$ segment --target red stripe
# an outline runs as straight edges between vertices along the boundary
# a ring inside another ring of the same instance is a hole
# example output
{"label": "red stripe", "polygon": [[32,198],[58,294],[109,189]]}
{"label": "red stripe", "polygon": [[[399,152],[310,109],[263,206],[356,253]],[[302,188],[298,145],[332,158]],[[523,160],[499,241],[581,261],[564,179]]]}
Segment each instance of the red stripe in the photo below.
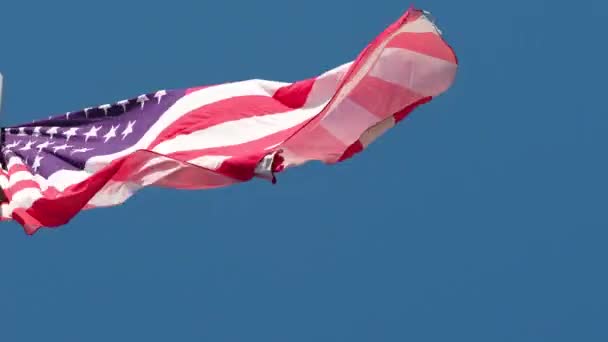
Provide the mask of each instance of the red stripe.
{"label": "red stripe", "polygon": [[255,168],[265,155],[265,153],[260,153],[256,155],[255,154],[243,156],[232,157],[227,159],[223,161],[221,165],[217,170],[217,172],[230,177],[236,179],[240,181],[247,181],[253,178],[255,174]]}
{"label": "red stripe", "polygon": [[395,120],[395,123],[399,123],[401,121],[411,113],[414,109],[423,104],[427,103],[432,100],[432,97],[428,96],[428,97],[423,98],[414,103],[410,105],[398,112],[393,115]]}
{"label": "red stripe", "polygon": [[403,20],[401,24],[402,25],[407,22],[412,22],[422,17],[423,13],[423,12],[412,7],[410,7],[410,8],[406,13],[401,19]]}
{"label": "red stripe", "polygon": [[349,98],[370,112],[383,119],[410,104],[413,103],[423,96],[409,89],[404,88],[398,85],[373,76],[365,76],[349,95]]}
{"label": "red stripe", "polygon": [[339,158],[348,146],[337,138],[324,127],[319,125],[314,127],[310,126],[303,129],[299,134],[305,135],[307,139],[291,140],[289,146],[284,147],[294,153],[299,157],[314,159],[318,159],[326,163],[335,163]]}
{"label": "red stripe", "polygon": [[8,172],[9,176],[17,172],[24,171],[26,171],[31,172],[27,166],[23,164],[15,164],[9,168]]}
{"label": "red stripe", "polygon": [[186,189],[191,190],[216,188],[231,185],[239,182],[238,180],[204,168],[195,165],[173,160],[175,163],[181,165],[175,172],[171,174],[171,177],[163,178],[156,182],[154,185],[176,189]]}
{"label": "red stripe", "polygon": [[240,144],[234,145],[195,150],[181,151],[173,153],[167,154],[168,157],[183,161],[187,161],[201,156],[208,155],[244,156],[264,150],[270,153],[278,148],[276,147],[267,150],[265,148],[278,144],[301,127],[303,123],[294,127],[265,136],[259,139]]}
{"label": "red stripe", "polygon": [[40,184],[37,182],[33,180],[22,180],[17,182],[12,186],[5,190],[6,195],[10,199],[13,195],[19,191],[30,188],[39,189],[40,189]]}
{"label": "red stripe", "polygon": [[255,95],[234,97],[222,100],[202,106],[190,112],[173,122],[158,135],[148,148],[152,149],[163,141],[168,140],[177,136],[187,134],[226,122],[253,117],[286,112],[293,109],[268,96]]}
{"label": "red stripe", "polygon": [[56,188],[52,186],[50,186],[42,192],[42,195],[47,198],[55,198],[61,195],[61,192]]}
{"label": "red stripe", "polygon": [[314,78],[296,82],[278,89],[272,97],[277,100],[284,105],[293,108],[299,108],[303,107],[313,86],[315,82]]}
{"label": "red stripe", "polygon": [[355,155],[363,151],[364,147],[360,140],[357,140],[357,141],[349,146],[338,160],[340,162],[349,159]]}

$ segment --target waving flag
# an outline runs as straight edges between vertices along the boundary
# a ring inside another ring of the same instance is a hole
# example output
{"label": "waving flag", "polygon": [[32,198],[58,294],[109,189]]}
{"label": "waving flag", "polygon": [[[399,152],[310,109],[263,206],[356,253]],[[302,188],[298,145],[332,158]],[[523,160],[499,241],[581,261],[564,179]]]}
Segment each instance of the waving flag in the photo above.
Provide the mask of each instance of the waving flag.
{"label": "waving flag", "polygon": [[2,129],[2,146],[3,168],[0,175],[0,184],[7,198],[1,205],[1,218],[19,222],[30,235],[42,227],[55,227],[65,224],[82,210],[121,204],[142,187],[157,186],[185,189],[205,189],[226,186],[258,177],[274,181],[276,173],[312,160],[330,164],[340,162],[360,152],[388,129],[393,127],[416,107],[447,90],[453,82],[457,68],[456,56],[443,39],[440,32],[423,11],[411,9],[370,43],[354,61],[325,72],[316,77],[292,83],[256,79],[204,87],[152,91],[132,98],[61,114],[27,124]]}

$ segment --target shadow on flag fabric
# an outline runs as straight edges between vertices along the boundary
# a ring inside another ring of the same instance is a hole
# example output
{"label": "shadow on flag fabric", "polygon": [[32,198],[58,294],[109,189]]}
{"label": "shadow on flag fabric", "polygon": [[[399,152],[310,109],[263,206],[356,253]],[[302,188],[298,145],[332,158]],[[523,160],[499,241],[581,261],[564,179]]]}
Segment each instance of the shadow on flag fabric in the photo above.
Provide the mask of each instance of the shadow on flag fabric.
{"label": "shadow on flag fabric", "polygon": [[1,219],[18,221],[29,235],[44,227],[56,227],[66,224],[82,210],[119,205],[144,186],[158,186],[183,189],[206,189],[227,186],[259,177],[274,182],[277,173],[313,160],[329,164],[340,162],[364,150],[369,144],[398,123],[414,109],[446,91],[454,81],[457,69],[457,58],[425,11],[410,9],[381,33],[351,62],[321,73],[316,77],[291,83],[257,79],[193,88],[155,91],[112,103],[98,105],[18,126],[2,128],[2,168],[0,184],[7,197],[1,205]]}

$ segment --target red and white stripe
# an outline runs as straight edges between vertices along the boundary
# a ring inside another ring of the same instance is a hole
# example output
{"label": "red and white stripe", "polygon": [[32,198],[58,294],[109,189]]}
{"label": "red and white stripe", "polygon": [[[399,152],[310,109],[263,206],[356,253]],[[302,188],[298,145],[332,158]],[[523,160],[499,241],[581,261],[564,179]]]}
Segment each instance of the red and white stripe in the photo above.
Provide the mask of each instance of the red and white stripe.
{"label": "red and white stripe", "polygon": [[340,162],[363,150],[387,130],[393,127],[415,108],[447,90],[453,82],[457,68],[456,56],[442,38],[436,26],[419,10],[409,10],[365,48],[355,61],[343,65],[310,79],[289,83],[261,80],[250,80],[191,89],[164,113],[134,146],[115,154],[93,157],[87,163],[84,171],[60,170],[47,179],[33,174],[17,156],[8,160],[8,171],[1,171],[0,184],[10,200],[1,207],[1,217],[18,221],[29,235],[43,227],[56,227],[66,223],[83,209],[119,205],[144,186],[157,186],[187,189],[204,189],[226,186],[260,177],[274,180],[274,173],[314,160],[330,163]]}

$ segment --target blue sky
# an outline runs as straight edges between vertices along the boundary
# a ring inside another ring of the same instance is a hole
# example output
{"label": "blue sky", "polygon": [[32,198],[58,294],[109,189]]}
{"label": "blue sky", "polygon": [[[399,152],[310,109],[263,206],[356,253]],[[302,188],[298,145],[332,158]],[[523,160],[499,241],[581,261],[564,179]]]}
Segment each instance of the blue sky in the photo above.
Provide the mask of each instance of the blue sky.
{"label": "blue sky", "polygon": [[[0,236],[0,340],[15,341],[350,341],[607,341],[607,261],[608,121],[605,100],[608,52],[604,35],[608,2],[510,1],[495,2],[430,0],[413,3],[432,12],[459,57],[460,69],[453,87],[378,140],[364,153],[340,165],[309,164],[281,175],[276,187],[262,180],[219,190],[194,192],[146,188],[122,206],[83,213],[63,228],[26,236],[17,224],[3,223]],[[58,0],[50,2],[6,2],[0,11],[0,69],[7,79],[2,119],[6,126],[138,94],[143,90],[185,87],[253,78],[293,81],[309,77],[352,59],[372,39],[412,4],[395,0],[370,2],[346,0],[293,2],[274,0],[252,1],[119,1],[77,2]]]}

